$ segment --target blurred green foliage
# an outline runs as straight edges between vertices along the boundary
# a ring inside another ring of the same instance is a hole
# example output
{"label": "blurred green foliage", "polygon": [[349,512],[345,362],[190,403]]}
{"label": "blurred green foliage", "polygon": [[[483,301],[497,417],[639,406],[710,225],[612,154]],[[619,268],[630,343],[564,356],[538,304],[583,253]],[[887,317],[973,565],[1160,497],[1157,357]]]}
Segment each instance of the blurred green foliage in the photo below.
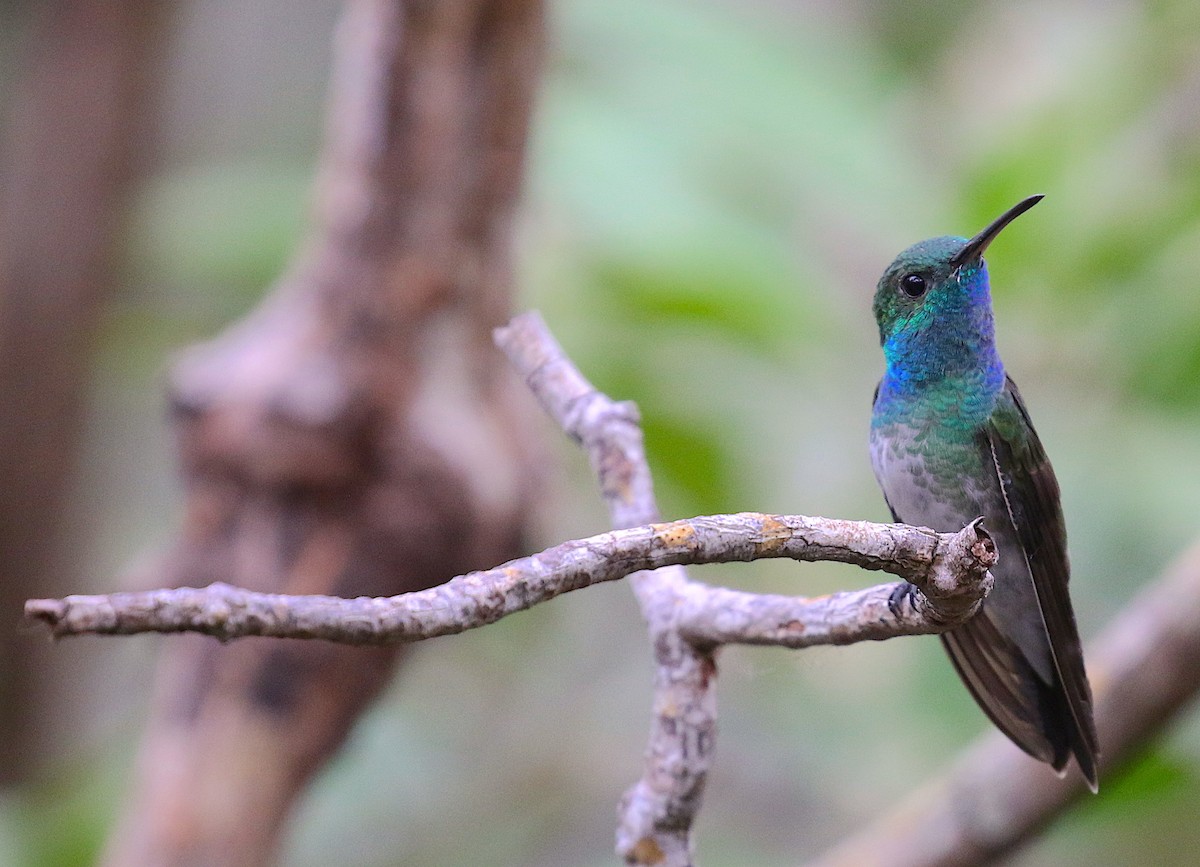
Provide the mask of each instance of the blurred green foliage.
{"label": "blurred green foliage", "polygon": [[[885,519],[864,449],[870,398],[881,364],[869,304],[876,277],[901,247],[937,233],[970,234],[1027,193],[1048,197],[989,251],[1002,353],[1027,399],[1062,482],[1076,576],[1073,589],[1085,637],[1093,635],[1196,534],[1200,502],[1200,27],[1200,5],[1187,0],[1106,3],[736,3],[729,0],[560,0],[552,4],[551,55],[534,138],[520,239],[522,306],[539,307],[582,369],[613,396],[638,401],[666,515],[751,509]],[[648,716],[649,660],[639,616],[623,586],[581,592],[496,626],[417,649],[402,677],[317,785],[296,819],[285,864],[610,864],[613,804],[637,774]],[[706,865],[791,864],[823,849],[940,770],[986,725],[931,638],[801,653],[733,648],[722,655],[722,741],[698,834]],[[314,99],[310,127],[279,146],[206,156],[180,146],[142,196],[130,229],[128,283],[104,330],[84,501],[127,504],[90,525],[89,561],[115,569],[152,535],[166,537],[169,494],[140,469],[134,431],[152,431],[164,455],[155,388],[166,350],[213,333],[252,305],[298,242],[321,109]],[[1017,860],[1025,864],[1188,864],[1200,841],[1200,722],[1192,717]],[[26,852],[30,863],[87,863],[129,768],[98,760],[61,769],[73,793],[48,810],[41,790],[0,801],[0,852]],[[564,473],[547,493],[545,544],[606,525],[581,458],[564,442],[547,455]],[[697,578],[772,592],[819,593],[872,580],[852,569],[774,563],[700,570]],[[112,709],[89,739],[97,755],[128,749],[141,705]],[[23,842],[62,834],[60,854]],[[181,85],[182,112],[201,98]]]}

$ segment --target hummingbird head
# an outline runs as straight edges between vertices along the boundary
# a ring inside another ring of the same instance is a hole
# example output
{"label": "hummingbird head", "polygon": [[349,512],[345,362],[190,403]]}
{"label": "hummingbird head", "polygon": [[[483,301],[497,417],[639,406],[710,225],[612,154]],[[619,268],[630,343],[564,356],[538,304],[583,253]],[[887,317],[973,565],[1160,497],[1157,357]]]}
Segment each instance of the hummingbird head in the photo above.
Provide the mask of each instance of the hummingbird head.
{"label": "hummingbird head", "polygon": [[1023,199],[971,239],[945,236],[922,241],[904,250],[885,271],[878,284],[874,299],[874,311],[880,332],[881,343],[890,364],[914,353],[940,355],[963,344],[970,346],[992,340],[990,298],[987,271],[982,256],[987,247],[1008,224],[1040,201],[1041,194]]}

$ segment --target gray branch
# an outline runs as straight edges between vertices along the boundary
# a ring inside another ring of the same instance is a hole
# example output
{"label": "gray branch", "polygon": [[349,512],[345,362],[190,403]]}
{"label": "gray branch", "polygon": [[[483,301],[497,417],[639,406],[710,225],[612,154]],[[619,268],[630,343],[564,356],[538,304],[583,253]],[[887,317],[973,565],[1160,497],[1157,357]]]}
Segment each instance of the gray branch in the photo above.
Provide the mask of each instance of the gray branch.
{"label": "gray branch", "polygon": [[[714,649],[732,643],[806,647],[946,631],[972,617],[992,584],[988,570],[996,561],[996,547],[978,520],[953,535],[902,525],[756,513],[710,516],[660,524],[635,406],[602,396],[582,377],[535,314],[525,314],[497,332],[497,341],[548,412],[588,452],[616,530],[585,539],[570,541],[491,569],[462,575],[431,589],[383,598],[280,595],[254,592],[227,585],[27,601],[26,618],[46,624],[55,636],[195,631],[226,640],[247,636],[323,639],[352,645],[411,642],[477,628],[570,591],[629,576],[649,628],[656,663],[654,714],[642,778],[623,797],[617,840],[619,854],[630,864],[691,865],[691,830],[712,758],[716,732]],[[838,561],[897,575],[917,589],[894,583],[812,599],[738,592],[691,582],[682,565],[747,561],[765,558]]]}
{"label": "gray branch", "polygon": [[[469,573],[427,590],[382,598],[258,593],[219,583],[201,589],[187,588],[28,600],[25,616],[47,624],[55,636],[90,634],[124,635],[148,632],[198,632],[226,640],[250,636],[320,639],[353,645],[412,642],[477,628],[570,591],[663,566],[781,558],[839,561],[898,575],[926,592],[893,611],[869,609],[852,622],[834,623],[832,619],[851,610],[848,599],[865,598],[863,593],[838,594],[813,600],[725,593],[744,609],[734,616],[749,623],[758,611],[780,617],[780,641],[768,641],[761,623],[747,639],[755,643],[803,644],[834,643],[831,624],[860,640],[940,631],[968,617],[986,589],[985,572],[994,561],[994,548],[985,532],[974,523],[956,534],[939,534],[921,528],[819,518],[742,513],[690,519],[618,530],[579,540],[573,540],[489,570]],[[698,600],[692,607],[696,636],[728,633],[729,626],[702,621],[721,614],[708,600]],[[785,634],[787,630],[812,631],[811,640],[798,642]],[[887,585],[865,593],[886,596],[896,585]]]}

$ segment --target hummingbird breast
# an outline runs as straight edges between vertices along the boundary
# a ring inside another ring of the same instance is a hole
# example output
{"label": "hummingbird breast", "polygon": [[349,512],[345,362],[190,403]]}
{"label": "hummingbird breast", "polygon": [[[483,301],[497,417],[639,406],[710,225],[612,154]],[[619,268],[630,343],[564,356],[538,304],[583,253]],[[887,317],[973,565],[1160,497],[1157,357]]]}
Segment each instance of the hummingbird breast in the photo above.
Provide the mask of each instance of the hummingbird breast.
{"label": "hummingbird breast", "polygon": [[994,458],[959,422],[939,423],[936,419],[920,416],[907,423],[872,424],[871,451],[873,469],[895,520],[941,532],[955,532],[979,516],[984,518],[984,525],[996,544],[1000,559],[992,571],[996,582],[984,605],[992,617],[1005,625],[1005,633],[1025,648],[1030,664],[1047,683],[1054,682],[1053,661],[1046,639],[1030,569],[1012,522]]}

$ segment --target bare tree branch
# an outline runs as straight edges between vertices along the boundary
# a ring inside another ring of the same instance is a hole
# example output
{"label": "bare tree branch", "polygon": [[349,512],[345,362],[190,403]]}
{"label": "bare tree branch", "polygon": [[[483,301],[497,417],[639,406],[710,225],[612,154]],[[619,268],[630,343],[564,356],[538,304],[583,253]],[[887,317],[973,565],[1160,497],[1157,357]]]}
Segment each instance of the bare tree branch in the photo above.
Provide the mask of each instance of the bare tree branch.
{"label": "bare tree branch", "polygon": [[567,542],[489,570],[469,573],[427,590],[380,598],[260,593],[218,583],[203,589],[182,588],[27,601],[26,616],[47,624],[57,637],[84,633],[121,635],[149,632],[198,632],[226,640],[251,636],[328,640],[348,644],[384,644],[412,642],[480,627],[573,590],[670,565],[745,561],[768,558],[837,561],[896,574],[925,591],[914,603],[890,604],[896,584],[812,599],[737,593],[694,584],[682,619],[692,639],[709,645],[727,641],[800,647],[943,631],[972,615],[989,585],[987,570],[995,561],[994,546],[977,521],[955,534],[939,534],[923,528],[819,518],[739,513],[628,528]]}
{"label": "bare tree branch", "polygon": [[[968,750],[945,777],[922,790],[858,835],[840,845],[818,862],[825,867],[955,867],[992,863],[1021,846],[1085,794],[1086,788],[1078,774],[1061,779],[1047,773],[1044,765],[1024,755],[997,732],[990,732]],[[1200,544],[1196,544],[1181,556],[1156,583],[1144,590],[1087,650],[1100,743],[1102,779],[1135,757],[1148,741],[1164,731],[1200,688]]]}

